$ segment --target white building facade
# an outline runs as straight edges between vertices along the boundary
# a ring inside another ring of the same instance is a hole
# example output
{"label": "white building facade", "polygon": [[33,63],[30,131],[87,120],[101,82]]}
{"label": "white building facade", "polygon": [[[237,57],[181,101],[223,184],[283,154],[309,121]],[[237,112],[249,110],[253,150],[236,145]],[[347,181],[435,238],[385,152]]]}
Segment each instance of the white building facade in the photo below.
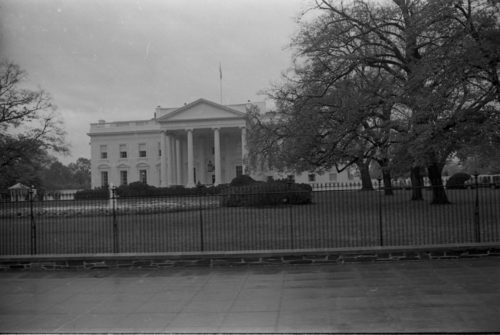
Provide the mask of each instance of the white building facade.
{"label": "white building facade", "polygon": [[[110,122],[100,121],[90,126],[91,163],[91,183],[93,188],[109,185],[120,185],[138,181],[159,187],[178,185],[193,187],[197,184],[215,185],[228,183],[237,176],[248,173],[247,161],[248,151],[246,143],[247,118],[245,113],[247,104],[225,106],[203,99],[199,99],[191,103],[178,108],[156,108],[155,117],[149,120]],[[326,176],[296,176],[296,182],[347,182],[351,177],[331,173]],[[270,176],[281,178],[281,174],[260,172],[250,175],[257,179],[264,179]],[[265,108],[261,102],[258,107]]]}

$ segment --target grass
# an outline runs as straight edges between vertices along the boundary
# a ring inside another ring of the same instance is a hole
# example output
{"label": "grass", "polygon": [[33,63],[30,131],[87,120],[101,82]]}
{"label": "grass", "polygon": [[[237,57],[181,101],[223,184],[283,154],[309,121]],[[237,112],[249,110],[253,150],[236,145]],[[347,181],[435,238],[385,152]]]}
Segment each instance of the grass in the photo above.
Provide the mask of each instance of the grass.
{"label": "grass", "polygon": [[[188,198],[175,198],[176,207],[166,206],[174,199],[119,199],[116,220],[116,240],[113,228],[113,217],[107,201],[77,202],[55,202],[38,204],[35,209],[37,254],[62,253],[98,253],[113,252],[115,240],[120,252],[152,252],[215,251],[352,247],[421,245],[450,243],[455,244],[474,242],[476,238],[474,228],[475,190],[447,190],[451,205],[430,205],[431,192],[424,191],[425,201],[410,201],[410,192],[401,190],[391,197],[382,196],[382,192],[340,191],[313,192],[313,204],[262,208],[218,207],[218,197]],[[30,254],[31,228],[28,204],[4,204],[0,205],[0,255]],[[500,241],[500,190],[479,189],[479,213],[480,239],[484,242]],[[65,213],[56,217],[46,213]]]}

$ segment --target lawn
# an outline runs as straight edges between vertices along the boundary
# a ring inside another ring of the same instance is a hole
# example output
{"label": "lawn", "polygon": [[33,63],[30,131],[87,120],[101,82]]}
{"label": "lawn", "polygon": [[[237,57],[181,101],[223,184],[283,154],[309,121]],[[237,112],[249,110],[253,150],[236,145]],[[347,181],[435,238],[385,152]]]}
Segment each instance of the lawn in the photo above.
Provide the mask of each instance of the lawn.
{"label": "lawn", "polygon": [[[108,201],[74,202],[70,201],[35,203],[34,214],[36,229],[36,248],[38,254],[61,253],[98,253],[113,252],[115,246],[120,252],[217,251],[353,247],[422,245],[448,243],[457,244],[475,241],[475,190],[447,190],[451,205],[429,205],[431,192],[424,191],[425,201],[410,201],[410,191],[398,190],[394,196],[386,197],[381,192],[343,191],[313,192],[313,204],[261,208],[219,207],[220,198],[215,195],[197,198],[119,199],[115,205],[117,216],[113,217],[113,211]],[[30,254],[31,225],[29,204],[11,204],[1,203],[0,208],[0,255]],[[500,190],[479,189],[479,237],[482,242],[500,241]],[[117,230],[112,229],[115,221]]]}

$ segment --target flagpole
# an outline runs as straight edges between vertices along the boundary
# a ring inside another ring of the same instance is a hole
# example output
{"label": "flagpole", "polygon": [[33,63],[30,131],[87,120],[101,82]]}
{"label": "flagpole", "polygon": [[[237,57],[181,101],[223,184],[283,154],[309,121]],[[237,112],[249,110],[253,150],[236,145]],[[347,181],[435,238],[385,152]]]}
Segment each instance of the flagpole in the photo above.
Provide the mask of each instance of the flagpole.
{"label": "flagpole", "polygon": [[222,104],[222,72],[221,63],[219,63],[220,84],[220,104]]}

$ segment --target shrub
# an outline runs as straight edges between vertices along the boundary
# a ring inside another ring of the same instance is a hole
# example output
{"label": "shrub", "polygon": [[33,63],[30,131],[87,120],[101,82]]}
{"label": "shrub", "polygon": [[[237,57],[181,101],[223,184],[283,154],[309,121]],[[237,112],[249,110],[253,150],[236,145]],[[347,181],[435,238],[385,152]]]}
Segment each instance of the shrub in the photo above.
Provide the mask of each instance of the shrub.
{"label": "shrub", "polygon": [[104,186],[99,188],[89,190],[85,190],[77,191],[74,196],[75,201],[76,200],[80,200],[101,199],[108,199],[109,197],[109,191],[108,187]]}
{"label": "shrub", "polygon": [[312,189],[309,185],[303,184],[292,184],[280,182],[257,183],[257,182],[251,185],[234,187],[230,187],[223,192],[223,206],[234,207],[244,206],[248,207],[257,206],[274,206],[288,204],[306,204],[311,203],[312,193]]}
{"label": "shrub", "polygon": [[465,188],[465,184],[464,183],[472,177],[468,174],[463,172],[459,172],[452,175],[448,180],[445,186],[449,189],[461,189]]}
{"label": "shrub", "polygon": [[236,176],[230,183],[230,186],[233,187],[246,186],[251,185],[257,183],[254,179],[247,175]]}
{"label": "shrub", "polygon": [[119,186],[116,190],[116,195],[122,197],[143,196],[141,197],[147,196],[151,196],[156,194],[156,187],[140,182],[133,182],[129,184]]}

